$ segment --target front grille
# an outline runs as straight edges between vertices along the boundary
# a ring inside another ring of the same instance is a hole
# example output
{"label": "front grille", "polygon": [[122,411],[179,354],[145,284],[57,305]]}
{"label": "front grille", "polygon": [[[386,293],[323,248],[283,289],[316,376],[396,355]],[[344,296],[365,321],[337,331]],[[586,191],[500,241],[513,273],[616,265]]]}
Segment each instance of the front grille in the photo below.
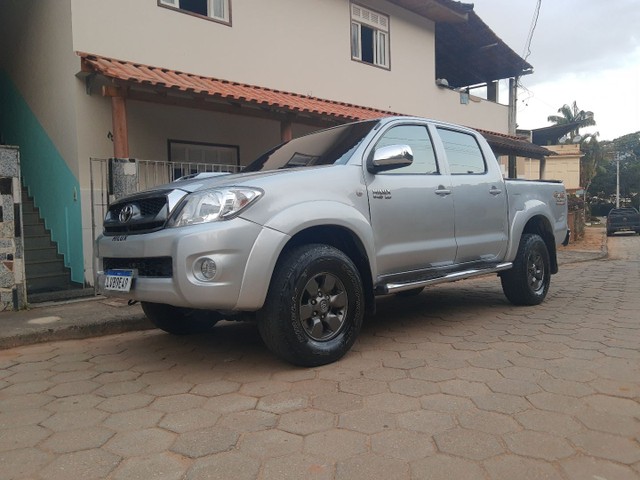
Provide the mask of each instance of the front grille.
{"label": "front grille", "polygon": [[[152,232],[163,228],[168,218],[169,210],[167,192],[155,192],[152,196],[145,194],[145,196],[134,196],[119,201],[111,205],[107,212],[104,223],[104,235],[136,234]],[[121,219],[121,214],[127,207],[129,215]]]}
{"label": "front grille", "polygon": [[105,271],[112,269],[137,269],[139,277],[172,278],[172,257],[166,257],[131,258],[114,258],[107,257],[103,258],[103,270]]}

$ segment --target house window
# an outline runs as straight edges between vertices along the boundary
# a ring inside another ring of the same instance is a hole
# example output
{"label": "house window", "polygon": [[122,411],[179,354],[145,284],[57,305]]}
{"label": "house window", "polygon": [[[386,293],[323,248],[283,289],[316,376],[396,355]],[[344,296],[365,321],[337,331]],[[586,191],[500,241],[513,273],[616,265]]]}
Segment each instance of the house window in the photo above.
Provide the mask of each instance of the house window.
{"label": "house window", "polygon": [[230,0],[158,0],[159,5],[202,16],[218,21],[226,23],[230,23]]}
{"label": "house window", "polygon": [[226,172],[233,173],[239,170],[239,146],[223,145],[169,140],[169,161],[171,165],[172,175],[174,179],[187,175],[205,172]]}
{"label": "house window", "polygon": [[375,12],[356,4],[351,4],[351,51],[352,59],[366,63],[389,69],[390,65],[389,58],[389,17],[383,14]]}

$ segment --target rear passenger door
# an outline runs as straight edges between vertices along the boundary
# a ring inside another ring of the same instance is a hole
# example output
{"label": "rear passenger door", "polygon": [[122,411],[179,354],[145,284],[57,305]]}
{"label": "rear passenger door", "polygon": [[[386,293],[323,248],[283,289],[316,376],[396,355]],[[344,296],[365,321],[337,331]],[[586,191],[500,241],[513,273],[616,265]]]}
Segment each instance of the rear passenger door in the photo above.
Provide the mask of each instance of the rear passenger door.
{"label": "rear passenger door", "polygon": [[484,155],[478,142],[473,134],[446,127],[437,127],[449,168],[453,195],[456,240],[458,248],[455,262],[459,264],[479,261],[490,262],[502,257],[507,247],[508,235],[507,200],[503,179],[497,165],[489,165]]}
{"label": "rear passenger door", "polygon": [[377,140],[371,154],[377,148],[393,145],[406,145],[410,147],[414,157],[411,165],[393,170],[372,174],[365,170],[371,218],[376,247],[378,274],[385,275],[445,266],[453,264],[456,252],[453,203],[448,175],[442,173],[436,158],[430,134],[426,124],[414,123],[402,123],[389,126]]}

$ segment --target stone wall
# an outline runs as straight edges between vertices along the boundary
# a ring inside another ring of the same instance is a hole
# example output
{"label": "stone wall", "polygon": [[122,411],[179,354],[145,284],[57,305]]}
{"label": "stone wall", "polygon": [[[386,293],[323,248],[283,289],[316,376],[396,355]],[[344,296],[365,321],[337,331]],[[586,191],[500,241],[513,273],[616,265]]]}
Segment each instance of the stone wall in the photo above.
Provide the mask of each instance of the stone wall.
{"label": "stone wall", "polygon": [[19,151],[18,147],[0,146],[0,311],[21,309],[26,307],[26,283],[24,261],[24,250],[22,233],[21,194]]}

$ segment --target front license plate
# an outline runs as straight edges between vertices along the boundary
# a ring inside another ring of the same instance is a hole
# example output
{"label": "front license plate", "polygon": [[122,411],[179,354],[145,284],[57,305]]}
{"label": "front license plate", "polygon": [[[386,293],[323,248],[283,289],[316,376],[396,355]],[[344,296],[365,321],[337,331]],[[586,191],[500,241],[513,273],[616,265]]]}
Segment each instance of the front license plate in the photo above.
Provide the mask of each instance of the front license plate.
{"label": "front license plate", "polygon": [[131,288],[133,279],[133,270],[109,270],[106,272],[105,284],[104,288],[107,290],[125,292],[129,292]]}

